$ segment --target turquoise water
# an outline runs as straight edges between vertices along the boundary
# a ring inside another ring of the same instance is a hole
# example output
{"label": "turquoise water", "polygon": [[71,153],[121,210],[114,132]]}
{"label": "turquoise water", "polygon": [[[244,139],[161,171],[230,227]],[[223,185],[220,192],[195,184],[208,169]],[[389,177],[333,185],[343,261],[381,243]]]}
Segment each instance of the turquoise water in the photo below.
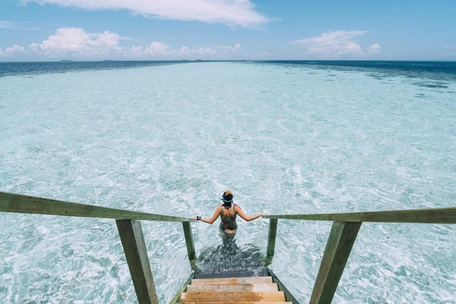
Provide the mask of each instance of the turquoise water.
{"label": "turquoise water", "polygon": [[[106,70],[84,69],[63,73],[17,73],[0,79],[0,191],[18,193],[104,206],[186,217],[198,215],[209,217],[220,202],[220,196],[226,188],[234,191],[235,201],[248,214],[318,213],[444,207],[455,207],[456,153],[456,80],[452,74],[370,67],[306,64],[238,62],[198,62]],[[136,298],[114,221],[17,214],[0,214],[2,237],[0,244],[0,298],[9,303],[136,303]],[[456,239],[454,225],[365,224],[361,228],[333,303],[456,303]],[[275,259],[270,266],[301,303],[308,303],[332,223],[279,220]],[[190,274],[181,223],[143,223],[143,228],[160,303],[168,303]],[[266,251],[268,220],[259,219],[248,224],[240,220],[236,241],[238,247],[255,255]],[[218,226],[196,223],[192,225],[197,253],[205,263],[204,256],[220,256]]]}

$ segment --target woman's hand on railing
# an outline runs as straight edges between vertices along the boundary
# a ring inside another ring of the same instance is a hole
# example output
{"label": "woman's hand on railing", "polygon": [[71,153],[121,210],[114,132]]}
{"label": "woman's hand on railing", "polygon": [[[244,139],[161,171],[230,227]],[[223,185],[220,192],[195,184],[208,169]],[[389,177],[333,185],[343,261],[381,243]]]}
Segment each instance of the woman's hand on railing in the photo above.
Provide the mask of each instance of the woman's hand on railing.
{"label": "woman's hand on railing", "polygon": [[264,212],[260,213],[252,217],[252,219],[256,219],[264,216],[268,214],[265,213]]}

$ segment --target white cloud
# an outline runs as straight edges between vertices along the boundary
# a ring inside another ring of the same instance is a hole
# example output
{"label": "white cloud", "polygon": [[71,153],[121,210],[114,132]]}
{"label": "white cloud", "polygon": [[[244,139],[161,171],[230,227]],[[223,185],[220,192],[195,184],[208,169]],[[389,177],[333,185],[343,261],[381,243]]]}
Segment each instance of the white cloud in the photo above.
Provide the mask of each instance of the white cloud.
{"label": "white cloud", "polygon": [[94,34],[88,33],[84,30],[80,28],[61,28],[57,30],[55,35],[52,35],[47,39],[38,44],[34,43],[29,46],[32,51],[36,53],[45,55],[46,57],[53,58],[66,56],[85,57],[98,57],[120,52],[122,50],[119,46],[119,40],[122,38],[117,34],[106,31],[103,33]]}
{"label": "white cloud", "polygon": [[379,54],[380,52],[380,46],[378,44],[375,44],[371,45],[371,46],[367,48],[367,54],[370,55]]}
{"label": "white cloud", "polygon": [[209,47],[204,48],[202,47],[195,49],[191,49],[185,46],[184,46],[177,50],[173,50],[168,53],[173,56],[175,57],[173,58],[198,59],[196,58],[213,59],[222,58],[224,54],[227,54],[224,52],[221,53],[214,49]]}
{"label": "white cloud", "polygon": [[239,43],[237,44],[233,47],[233,46],[216,45],[214,45],[215,50],[216,49],[220,49],[227,50],[234,52],[235,52],[241,49],[241,44]]}
{"label": "white cloud", "polygon": [[107,49],[120,49],[119,46],[119,40],[125,38],[122,38],[117,34],[111,32],[105,31],[103,34],[99,35],[94,43],[95,46]]}
{"label": "white cloud", "polygon": [[201,57],[205,56],[216,57],[220,55],[219,52],[209,47],[204,48],[200,47],[201,48],[195,49],[191,51],[193,55],[201,56]]}
{"label": "white cloud", "polygon": [[217,49],[230,49],[233,47],[229,46],[219,45],[214,45],[214,48]]}
{"label": "white cloud", "polygon": [[[319,36],[315,37],[298,40],[291,42],[294,44],[300,45],[307,49],[307,53],[311,55],[316,55],[322,58],[333,58],[343,56],[350,56],[355,57],[364,56],[365,54],[360,45],[354,41],[355,38],[366,33],[366,31],[347,31],[341,30],[339,31],[329,31]],[[379,52],[380,47],[377,43],[368,48],[368,54],[375,54]]]}
{"label": "white cloud", "polygon": [[10,56],[15,55],[19,53],[23,53],[22,54],[26,53],[26,51],[24,47],[16,45],[15,45],[11,47],[7,47],[3,53],[7,56]]}
{"label": "white cloud", "polygon": [[268,18],[259,13],[254,10],[254,5],[248,0],[144,0],[99,0],[95,1],[87,0],[23,0],[26,2],[36,2],[40,4],[54,4],[67,7],[77,7],[87,9],[96,9],[100,10],[115,9],[124,9],[129,10],[139,15],[148,16],[166,19],[189,21],[199,21],[209,23],[219,23],[232,26],[255,27],[270,21]]}
{"label": "white cloud", "polygon": [[89,33],[81,28],[59,28],[55,34],[50,36],[45,40],[39,43],[32,43],[26,48],[16,45],[0,51],[0,56],[7,57],[12,57],[22,55],[54,59],[123,59],[135,58],[146,59],[196,59],[200,58],[209,59],[221,59],[229,57],[229,55],[240,50],[242,44],[237,44],[233,46],[202,47],[191,49],[186,46],[174,49],[169,45],[162,42],[153,42],[146,46],[135,45],[127,48],[120,45],[123,40],[132,40],[132,39],[119,36],[118,34],[107,31],[100,33]]}
{"label": "white cloud", "polygon": [[146,47],[143,53],[144,54],[155,56],[157,55],[161,56],[166,55],[170,46],[165,44],[161,42],[153,42],[149,45],[151,46]]}
{"label": "white cloud", "polygon": [[186,46],[183,46],[178,49],[171,49],[171,47],[163,43],[159,42],[152,42],[151,45],[145,48],[135,46],[129,49],[124,55],[130,55],[134,57],[147,58],[186,59],[195,59],[199,58],[210,59],[222,58],[225,52],[221,53],[214,49],[209,47],[203,48],[191,49]]}

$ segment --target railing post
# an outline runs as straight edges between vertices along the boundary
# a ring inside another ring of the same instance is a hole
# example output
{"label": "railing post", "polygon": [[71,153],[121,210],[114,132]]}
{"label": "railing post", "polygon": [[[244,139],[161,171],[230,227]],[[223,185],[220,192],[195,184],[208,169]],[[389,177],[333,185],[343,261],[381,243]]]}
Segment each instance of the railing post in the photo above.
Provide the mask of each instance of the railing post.
{"label": "railing post", "polygon": [[270,264],[274,255],[276,239],[278,220],[279,219],[270,219],[269,224],[268,242],[267,251],[267,259],[266,266]]}
{"label": "railing post", "polygon": [[361,222],[334,222],[331,230],[324,254],[320,267],[312,294],[310,302],[312,304],[318,303],[323,304],[331,303],[333,298],[347,261],[361,225]]}
{"label": "railing post", "polygon": [[139,221],[131,220],[116,220],[116,222],[122,244],[124,250],[137,297],[140,304],[158,304],[158,302],[151,270],[141,226]]}
{"label": "railing post", "polygon": [[189,260],[192,266],[194,263],[194,262],[196,259],[195,249],[192,235],[192,231],[191,227],[190,222],[182,222],[185,238],[188,255]]}

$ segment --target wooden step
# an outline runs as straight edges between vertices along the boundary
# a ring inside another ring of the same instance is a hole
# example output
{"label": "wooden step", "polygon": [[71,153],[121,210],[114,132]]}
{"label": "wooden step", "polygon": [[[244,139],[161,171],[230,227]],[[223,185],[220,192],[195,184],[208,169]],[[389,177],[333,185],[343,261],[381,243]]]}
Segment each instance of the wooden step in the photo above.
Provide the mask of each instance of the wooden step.
{"label": "wooden step", "polygon": [[283,291],[278,291],[274,292],[193,292],[183,293],[180,300],[181,303],[196,302],[214,302],[221,303],[219,302],[229,303],[252,302],[285,302],[285,296]]}
{"label": "wooden step", "polygon": [[225,303],[230,304],[234,303],[243,304],[266,303],[271,304],[286,303],[284,291],[278,291],[278,285],[272,282],[272,277],[258,276],[260,277],[241,277],[219,278],[213,278],[193,279],[191,283],[186,288],[186,292],[182,293],[180,297],[180,303],[191,304],[221,304]]}
{"label": "wooden step", "polygon": [[276,283],[259,283],[261,284],[254,283],[256,284],[193,284],[187,286],[187,292],[273,292],[278,291],[278,287]]}
{"label": "wooden step", "polygon": [[[287,302],[281,301],[279,302],[235,302],[238,304],[260,304],[264,303],[271,304],[280,304],[287,303],[291,304],[293,302]],[[234,302],[203,302],[200,301],[196,302],[185,302],[185,304],[231,304]]]}
{"label": "wooden step", "polygon": [[191,284],[193,285],[200,284],[255,284],[257,283],[262,284],[273,283],[272,281],[272,277],[266,276],[268,277],[249,277],[227,278],[222,278],[200,279],[193,279]]}

